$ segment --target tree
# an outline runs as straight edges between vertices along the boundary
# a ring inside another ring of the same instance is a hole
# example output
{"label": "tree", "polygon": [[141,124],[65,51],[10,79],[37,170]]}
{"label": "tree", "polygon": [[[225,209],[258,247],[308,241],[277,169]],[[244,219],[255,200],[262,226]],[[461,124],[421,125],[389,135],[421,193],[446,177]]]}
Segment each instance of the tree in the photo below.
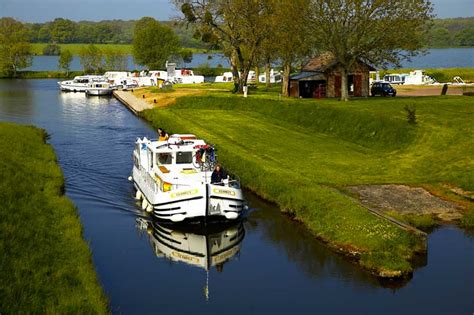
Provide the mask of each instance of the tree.
{"label": "tree", "polygon": [[74,41],[75,37],[76,29],[76,25],[73,21],[66,19],[60,18],[56,18],[51,24],[51,28],[50,32],[53,43],[70,43]]}
{"label": "tree", "polygon": [[85,72],[90,72],[97,73],[103,71],[103,52],[96,46],[92,44],[82,48],[79,53],[80,62]]}
{"label": "tree", "polygon": [[105,66],[106,70],[126,70],[128,65],[127,55],[120,50],[118,49],[113,49],[109,48],[105,50],[104,49],[105,61]]}
{"label": "tree", "polygon": [[266,21],[272,13],[272,2],[267,0],[223,0],[219,1],[199,0],[174,0],[176,7],[180,9],[184,16],[184,20],[194,25],[198,34],[204,42],[218,42],[223,49],[225,54],[229,57],[234,78],[235,89],[242,93],[250,70],[256,63],[260,45],[269,32]]}
{"label": "tree", "polygon": [[183,61],[184,64],[191,63],[193,58],[193,54],[192,50],[188,49],[182,49],[180,52],[180,56]]}
{"label": "tree", "polygon": [[474,46],[474,29],[472,28],[466,28],[457,33],[455,36],[456,41],[458,45],[463,46],[470,46],[470,47]]}
{"label": "tree", "polygon": [[64,70],[65,72],[66,70],[66,76],[68,76],[70,68],[70,65],[72,61],[73,57],[72,53],[68,50],[66,49],[60,53],[60,55],[58,63],[59,68]]}
{"label": "tree", "polygon": [[133,41],[132,52],[135,60],[138,64],[147,66],[150,69],[158,69],[164,67],[166,62],[170,57],[179,53],[180,49],[179,38],[174,33],[172,29],[159,23],[159,22],[152,18],[144,17],[138,21],[135,27]]}
{"label": "tree", "polygon": [[269,47],[274,55],[281,60],[283,68],[282,95],[289,96],[289,80],[292,67],[297,63],[301,64],[305,58],[307,58],[318,45],[315,41],[314,37],[310,36],[311,32],[311,28],[310,2],[306,0],[293,0],[288,2],[283,0],[274,0],[274,13],[271,18],[272,30],[272,37],[268,39],[274,44]]}
{"label": "tree", "polygon": [[348,100],[348,89],[347,80],[348,72],[356,61],[360,60],[378,66],[386,67],[390,64],[400,65],[401,60],[409,60],[422,52],[429,29],[429,23],[432,19],[432,4],[427,0],[312,0],[312,18],[311,22],[312,32],[323,49],[333,54],[341,72],[341,100]]}
{"label": "tree", "polygon": [[50,56],[57,56],[61,54],[61,48],[59,45],[55,44],[47,44],[43,49],[43,55]]}
{"label": "tree", "polygon": [[19,69],[29,67],[32,62],[32,53],[30,44],[28,43],[29,35],[29,30],[21,23],[9,17],[0,19],[0,70],[10,76],[15,77]]}

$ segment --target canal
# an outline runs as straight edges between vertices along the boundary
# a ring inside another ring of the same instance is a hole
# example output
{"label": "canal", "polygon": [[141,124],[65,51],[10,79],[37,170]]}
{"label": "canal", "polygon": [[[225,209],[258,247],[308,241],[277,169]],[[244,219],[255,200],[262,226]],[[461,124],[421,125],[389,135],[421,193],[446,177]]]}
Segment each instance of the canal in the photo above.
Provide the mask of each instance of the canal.
{"label": "canal", "polygon": [[78,208],[86,239],[90,245],[99,279],[110,300],[112,312],[125,314],[170,313],[254,314],[267,313],[329,313],[420,314],[471,314],[474,308],[473,236],[453,226],[439,228],[430,234],[428,256],[415,271],[412,279],[404,282],[382,282],[369,275],[347,259],[329,250],[312,236],[299,224],[280,214],[278,208],[247,194],[251,210],[243,225],[225,226],[208,232],[151,224],[134,201],[132,184],[126,179],[130,174],[132,164],[131,155],[135,138],[144,136],[155,138],[155,133],[148,124],[133,115],[113,98],[88,98],[81,94],[59,92],[55,80],[0,80],[0,120],[36,125],[47,130],[66,179],[66,192]]}

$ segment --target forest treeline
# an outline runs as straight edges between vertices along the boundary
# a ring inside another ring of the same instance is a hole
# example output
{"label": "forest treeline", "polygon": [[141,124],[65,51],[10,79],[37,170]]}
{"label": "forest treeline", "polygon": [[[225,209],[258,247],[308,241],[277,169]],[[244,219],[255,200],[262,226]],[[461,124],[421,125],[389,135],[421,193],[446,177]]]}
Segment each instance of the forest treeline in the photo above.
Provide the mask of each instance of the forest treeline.
{"label": "forest treeline", "polygon": [[[83,43],[106,44],[130,44],[132,41],[134,27],[137,21],[135,20],[105,20],[97,22],[87,21],[81,21],[77,22],[61,18],[55,20],[43,23],[25,23],[29,30],[30,43]],[[434,21],[427,41],[430,47],[463,47],[474,46],[474,17],[462,18],[436,19]],[[194,37],[194,31],[191,26],[190,28],[172,21],[165,21],[160,22],[172,28],[181,41],[181,46],[191,48],[206,48],[206,46],[201,40]]]}
{"label": "forest treeline", "polygon": [[[25,23],[29,31],[29,38],[31,43],[55,43],[59,44],[76,43],[111,44],[131,44],[133,39],[134,29],[137,20],[105,20],[97,22],[87,21],[81,21],[77,22],[61,18],[56,18],[55,20],[43,23]],[[194,33],[192,29],[172,21],[165,21],[161,23],[170,27],[180,39],[181,46],[191,48],[206,48],[206,45],[199,39],[193,38]]]}

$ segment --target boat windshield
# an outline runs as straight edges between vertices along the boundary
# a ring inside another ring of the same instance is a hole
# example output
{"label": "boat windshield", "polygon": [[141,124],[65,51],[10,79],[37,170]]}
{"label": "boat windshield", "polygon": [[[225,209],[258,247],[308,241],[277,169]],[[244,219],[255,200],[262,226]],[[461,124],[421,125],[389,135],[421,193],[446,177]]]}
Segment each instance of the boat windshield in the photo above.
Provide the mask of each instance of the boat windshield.
{"label": "boat windshield", "polygon": [[167,165],[172,164],[172,154],[170,153],[157,153],[157,157],[156,159],[158,163],[158,165]]}
{"label": "boat windshield", "polygon": [[176,155],[176,164],[191,164],[192,162],[192,152],[177,152]]}

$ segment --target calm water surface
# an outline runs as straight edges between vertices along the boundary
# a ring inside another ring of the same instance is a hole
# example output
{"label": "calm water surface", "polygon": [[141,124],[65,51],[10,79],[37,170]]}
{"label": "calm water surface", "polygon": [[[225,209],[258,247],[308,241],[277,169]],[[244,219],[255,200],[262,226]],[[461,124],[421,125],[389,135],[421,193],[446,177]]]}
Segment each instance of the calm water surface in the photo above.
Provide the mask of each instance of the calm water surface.
{"label": "calm water surface", "polygon": [[[403,62],[401,67],[408,68],[417,68],[421,69],[430,68],[474,68],[474,48],[442,48],[440,49],[429,49],[426,55],[413,58],[411,62]],[[221,54],[207,54],[199,53],[193,55],[193,59],[191,63],[180,66],[189,67],[197,67],[204,64],[208,64],[212,67],[222,66],[226,68],[230,67],[229,61]],[[24,70],[41,71],[58,71],[58,56],[35,56],[33,60],[32,66]],[[71,70],[76,71],[81,71],[83,70],[78,57],[74,57],[71,66]],[[135,64],[133,59],[130,55],[128,58],[128,68],[131,70],[142,69],[142,67]]]}
{"label": "calm water surface", "polygon": [[[78,207],[86,238],[89,242],[100,281],[109,297],[112,311],[125,314],[169,313],[208,314],[314,313],[433,314],[472,314],[474,307],[473,237],[454,227],[443,227],[430,234],[428,256],[425,263],[415,271],[413,279],[407,282],[381,283],[344,258],[331,252],[307,233],[300,225],[289,220],[279,213],[278,209],[248,194],[247,198],[253,210],[243,225],[222,227],[206,233],[149,224],[134,202],[132,184],[127,181],[131,168],[131,155],[135,138],[145,136],[154,137],[155,133],[145,122],[135,117],[113,98],[86,98],[83,94],[59,93],[55,80],[0,80],[0,120],[38,125],[48,131],[66,178],[66,193]],[[211,266],[208,273],[205,269],[206,264]]]}

